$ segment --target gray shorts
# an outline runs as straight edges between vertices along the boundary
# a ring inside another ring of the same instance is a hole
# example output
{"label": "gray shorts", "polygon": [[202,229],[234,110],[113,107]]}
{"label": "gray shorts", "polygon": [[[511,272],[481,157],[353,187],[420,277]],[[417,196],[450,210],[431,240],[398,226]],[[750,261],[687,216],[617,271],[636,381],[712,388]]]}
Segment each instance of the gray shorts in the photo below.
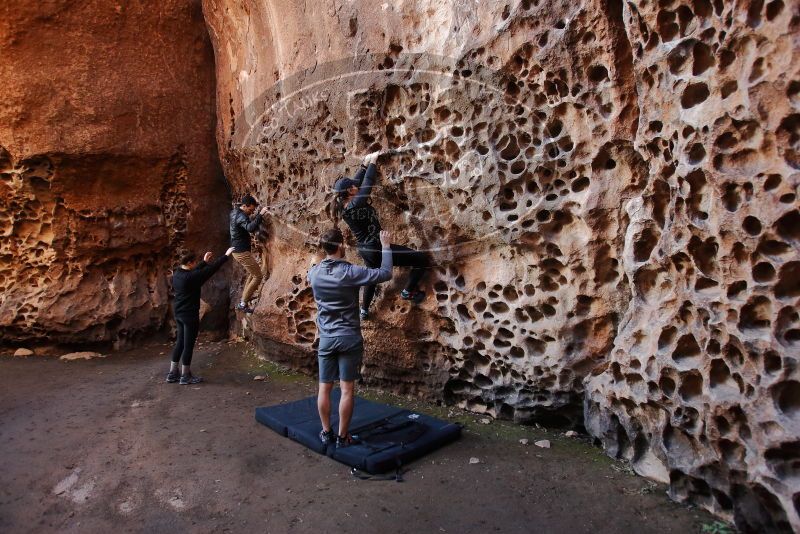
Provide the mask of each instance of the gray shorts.
{"label": "gray shorts", "polygon": [[362,336],[344,336],[320,338],[318,351],[319,373],[319,383],[331,383],[337,380],[348,381],[354,381],[360,378],[360,368],[364,350]]}

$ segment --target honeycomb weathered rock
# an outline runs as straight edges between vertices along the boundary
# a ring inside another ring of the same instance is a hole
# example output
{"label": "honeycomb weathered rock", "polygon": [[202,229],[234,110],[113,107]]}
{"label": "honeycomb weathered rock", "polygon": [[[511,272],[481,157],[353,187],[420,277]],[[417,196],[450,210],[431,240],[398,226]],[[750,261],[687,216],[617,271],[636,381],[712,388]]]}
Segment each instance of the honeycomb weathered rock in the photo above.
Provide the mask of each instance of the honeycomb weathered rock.
{"label": "honeycomb weathered rock", "polygon": [[269,241],[273,275],[264,287],[250,328],[254,338],[292,344],[285,358],[300,366],[312,365],[314,302],[304,279],[316,236],[330,224],[325,211],[330,185],[339,174],[352,172],[360,157],[378,147],[401,150],[383,161],[374,203],[398,242],[431,250],[438,265],[428,284],[433,296],[417,310],[397,299],[398,282],[383,288],[366,331],[368,380],[440,394],[473,410],[525,420],[535,418],[557,423],[575,422],[585,408],[586,425],[613,455],[630,459],[639,473],[669,482],[674,498],[688,498],[750,529],[800,529],[800,374],[798,370],[800,243],[800,72],[797,3],[770,1],[666,0],[633,3],[616,0],[479,2],[431,0],[397,3],[203,0],[217,57],[219,140],[223,164],[235,191],[254,191],[271,206]]}
{"label": "honeycomb weathered rock", "polygon": [[[396,233],[396,241],[432,251],[438,267],[429,283],[431,298],[417,311],[398,301],[395,287],[383,291],[367,364],[371,378],[413,388],[433,389],[476,410],[525,420],[535,417],[568,424],[581,418],[582,380],[610,350],[619,316],[630,296],[620,265],[627,216],[619,199],[635,197],[647,183],[647,166],[630,142],[638,114],[628,48],[620,51],[613,45],[622,38],[621,12],[569,7],[567,3],[543,17],[534,6],[518,6],[513,16],[494,6],[484,15],[505,21],[499,36],[488,30],[483,44],[461,52],[458,58],[405,52],[401,44],[425,33],[421,23],[409,28],[397,23],[408,35],[390,38],[386,53],[325,62],[325,53],[313,56],[318,66],[287,77],[273,88],[263,82],[264,69],[292,72],[305,47],[283,66],[277,51],[283,42],[247,49],[242,60],[225,53],[244,23],[232,18],[236,8],[208,3],[206,13],[218,42],[219,102],[228,102],[220,112],[222,154],[234,191],[255,191],[269,204],[272,277],[264,288],[251,329],[257,334],[311,349],[314,339],[313,300],[304,278],[315,236],[330,223],[325,212],[331,183],[342,171],[353,171],[357,157],[380,147],[399,149],[400,153],[381,162],[381,188],[373,198],[386,225]],[[349,16],[369,25],[391,10],[363,6]],[[376,48],[381,35],[372,28],[353,35],[365,50]],[[248,8],[250,29],[272,15],[256,2]],[[277,8],[285,24],[299,8],[283,5]],[[324,12],[308,26],[332,24]],[[310,38],[328,39],[322,28]],[[398,18],[417,16],[411,8]],[[575,43],[584,43],[582,52],[575,54]],[[240,73],[233,80],[223,73]]]}
{"label": "honeycomb weathered rock", "polygon": [[[3,343],[72,344],[117,341],[163,326],[168,310],[168,274],[177,246],[212,247],[220,254],[225,244],[225,215],[228,203],[213,135],[213,57],[199,1],[183,0],[121,4],[96,1],[76,3],[61,0],[53,2],[4,2],[0,8],[0,95],[0,339]],[[226,282],[220,277],[206,297],[216,303],[216,326],[225,326]]]}
{"label": "honeycomb weathered rock", "polygon": [[800,175],[795,153],[800,142],[798,115],[798,5],[777,0],[769,2],[651,2],[627,11],[626,26],[635,50],[634,70],[641,116],[634,143],[649,165],[650,181],[643,195],[625,206],[630,216],[623,267],[631,282],[632,298],[624,314],[606,367],[587,381],[586,427],[617,455],[631,460],[639,473],[669,482],[674,498],[691,500],[735,521],[745,531],[787,530],[800,527],[800,455],[800,392],[797,363],[800,347],[797,273],[800,244],[800,214],[797,197]]}

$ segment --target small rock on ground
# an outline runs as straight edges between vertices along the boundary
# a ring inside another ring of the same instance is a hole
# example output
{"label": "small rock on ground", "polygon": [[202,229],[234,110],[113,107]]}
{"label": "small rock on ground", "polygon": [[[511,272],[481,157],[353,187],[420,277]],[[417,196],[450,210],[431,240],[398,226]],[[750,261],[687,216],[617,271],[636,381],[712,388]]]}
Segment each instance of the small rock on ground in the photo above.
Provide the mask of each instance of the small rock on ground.
{"label": "small rock on ground", "polygon": [[60,357],[60,360],[66,361],[70,361],[82,359],[87,360],[94,358],[104,358],[105,355],[96,352],[75,352],[71,353],[65,354]]}
{"label": "small rock on ground", "polygon": [[35,353],[31,350],[26,348],[19,348],[12,354],[16,357],[25,357],[33,355]]}
{"label": "small rock on ground", "polygon": [[469,460],[469,464],[476,464],[480,463],[480,461],[479,459],[475,457],[471,457]]}
{"label": "small rock on ground", "polygon": [[540,440],[533,443],[537,446],[541,448],[550,448],[551,445],[549,440]]}

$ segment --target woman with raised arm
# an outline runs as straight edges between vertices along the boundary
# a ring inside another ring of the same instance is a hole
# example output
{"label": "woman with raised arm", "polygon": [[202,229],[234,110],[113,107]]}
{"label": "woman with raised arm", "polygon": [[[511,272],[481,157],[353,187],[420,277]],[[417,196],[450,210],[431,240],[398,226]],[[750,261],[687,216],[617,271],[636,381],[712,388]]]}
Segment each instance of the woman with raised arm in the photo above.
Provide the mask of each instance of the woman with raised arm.
{"label": "woman with raised arm", "polygon": [[[370,202],[370,196],[377,174],[375,162],[380,153],[369,154],[353,178],[341,177],[335,182],[332,212],[336,222],[340,218],[346,222],[357,242],[357,249],[368,268],[378,268],[381,263],[381,255],[380,232],[382,228],[376,211]],[[394,266],[403,266],[412,267],[406,288],[401,291],[400,297],[418,304],[425,298],[425,293],[418,288],[425,273],[431,266],[426,254],[401,245],[391,244]],[[376,285],[364,286],[360,316],[363,320],[369,318],[369,308],[375,293]]]}
{"label": "woman with raised arm", "polygon": [[[213,256],[212,252],[206,252],[202,260],[198,263],[196,254],[189,251],[181,253],[179,266],[174,270],[173,279],[173,287],[175,294],[173,307],[177,330],[176,344],[172,352],[170,370],[166,378],[166,382],[173,383],[178,382],[182,385],[193,385],[204,381],[201,377],[192,375],[190,368],[195,342],[199,333],[201,292],[203,284],[227,261],[229,256],[234,252],[234,247],[230,247],[221,258],[212,261]],[[179,363],[181,367],[179,373]]]}

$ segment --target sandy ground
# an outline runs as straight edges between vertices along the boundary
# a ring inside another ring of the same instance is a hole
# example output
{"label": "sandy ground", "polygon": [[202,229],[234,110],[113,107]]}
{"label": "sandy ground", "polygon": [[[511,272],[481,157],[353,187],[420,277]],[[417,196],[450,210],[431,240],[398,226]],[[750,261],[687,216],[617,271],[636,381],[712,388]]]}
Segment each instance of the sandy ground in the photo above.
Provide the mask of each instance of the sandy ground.
{"label": "sandy ground", "polygon": [[[281,372],[255,358],[244,344],[204,343],[198,348],[193,369],[209,381],[197,387],[164,383],[168,346],[154,345],[93,360],[65,362],[43,357],[0,357],[0,532],[231,532],[540,533],[699,532],[714,521],[706,513],[669,502],[663,487],[631,474],[624,465],[608,459],[587,440],[503,422],[479,423],[482,417],[363,390],[365,395],[406,405],[440,416],[450,416],[466,424],[464,438],[410,465],[404,482],[356,480],[346,467],[279,436],[254,420],[254,408],[312,395],[314,380]],[[537,439],[549,439],[553,447],[544,450],[533,445]],[[264,381],[252,380],[258,374],[270,376]],[[521,438],[531,439],[528,447],[518,443]]]}

